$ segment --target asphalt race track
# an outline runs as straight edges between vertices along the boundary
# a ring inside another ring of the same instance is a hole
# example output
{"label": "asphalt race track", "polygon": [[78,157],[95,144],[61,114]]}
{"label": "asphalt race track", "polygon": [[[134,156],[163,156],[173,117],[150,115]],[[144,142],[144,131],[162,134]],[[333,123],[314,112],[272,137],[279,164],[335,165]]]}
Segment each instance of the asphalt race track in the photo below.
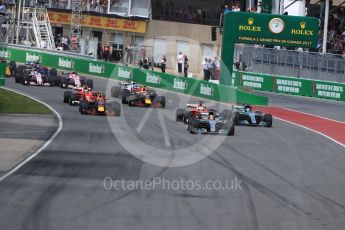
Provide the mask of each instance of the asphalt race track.
{"label": "asphalt race track", "polygon": [[344,103],[342,102],[326,100],[313,98],[299,97],[280,94],[276,94],[263,92],[256,92],[257,94],[267,96],[269,97],[269,102],[270,106],[275,106],[287,108],[298,111],[312,114],[332,119],[345,122],[345,110]]}
{"label": "asphalt race track", "polygon": [[[0,183],[0,230],[65,230],[126,229],[174,230],[178,229],[193,230],[207,229],[264,230],[310,230],[343,229],[345,225],[345,149],[322,136],[294,125],[274,120],[273,128],[245,127],[236,127],[235,137],[216,137],[192,135],[187,132],[186,127],[175,122],[174,115],[176,108],[182,106],[190,98],[183,96],[156,90],[166,95],[168,103],[166,110],[138,108],[124,107],[120,118],[110,118],[99,116],[81,116],[77,108],[62,103],[63,90],[57,87],[29,87],[14,83],[14,79],[9,79],[6,86],[45,101],[61,114],[63,121],[63,130],[46,149],[12,175]],[[116,189],[107,190],[104,186],[104,180],[107,176],[115,180],[137,181],[154,179],[202,181],[215,180],[224,181],[235,180],[242,182],[238,189],[164,189],[160,187],[153,190],[136,189],[132,190]],[[271,100],[275,102],[283,101],[295,108],[312,110],[309,99],[270,95]],[[102,90],[116,83],[101,79],[95,79],[96,90]],[[328,114],[338,114],[337,110],[333,112],[334,102],[325,102],[321,104],[331,110]],[[210,149],[217,147],[213,153],[199,153],[200,146]],[[161,167],[151,163],[156,160],[167,167]],[[196,161],[182,167],[168,167],[176,165]],[[131,153],[130,149],[143,151]],[[187,153],[181,155],[179,150]],[[188,151],[194,156],[189,157]]]}

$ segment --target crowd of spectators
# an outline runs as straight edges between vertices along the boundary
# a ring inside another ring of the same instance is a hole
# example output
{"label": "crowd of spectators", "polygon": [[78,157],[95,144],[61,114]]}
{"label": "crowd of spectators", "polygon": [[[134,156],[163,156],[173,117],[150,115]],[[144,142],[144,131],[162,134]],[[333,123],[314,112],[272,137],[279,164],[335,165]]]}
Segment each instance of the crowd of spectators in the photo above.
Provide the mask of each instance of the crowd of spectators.
{"label": "crowd of spectators", "polygon": [[75,51],[73,52],[79,51],[79,41],[77,37],[75,35],[71,37],[70,38],[66,36],[61,36],[63,35],[59,34],[54,37],[55,47],[56,47],[58,51]]}
{"label": "crowd of spectators", "polygon": [[[168,0],[165,1],[157,0],[152,2],[152,15],[153,19],[158,20],[174,21],[179,22],[199,24],[212,25],[219,25],[222,14],[232,11],[241,11],[240,6],[237,4],[229,5],[225,4],[221,6],[219,11],[210,10],[207,8],[196,6],[187,5],[180,7],[175,4],[174,1]],[[256,8],[254,7],[252,8],[248,8],[247,11],[256,12]]]}
{"label": "crowd of spectators", "polygon": [[[327,38],[327,52],[335,54],[345,55],[345,9],[343,8],[339,8],[331,13],[329,18],[329,22]],[[319,24],[321,25],[320,34],[320,46],[319,46],[321,49],[323,34],[323,21]]]}
{"label": "crowd of spectators", "polygon": [[153,19],[160,20],[172,21],[188,23],[202,24],[211,25],[217,25],[219,16],[217,12],[212,12],[207,9],[199,7],[187,5],[181,8],[176,6],[173,1],[153,1],[152,4],[152,15]]}
{"label": "crowd of spectators", "polygon": [[202,63],[204,80],[208,81],[211,80],[219,80],[220,72],[220,61],[216,56],[213,60],[210,58],[205,58],[203,62]]}
{"label": "crowd of spectators", "polygon": [[[104,59],[105,62],[121,62],[119,61],[125,62],[125,59],[133,58],[131,57],[124,56],[124,51],[121,49],[114,47],[111,45],[107,45],[102,47],[102,46],[99,42],[97,49],[97,58],[100,59]],[[127,50],[125,50],[125,54],[127,55]]]}
{"label": "crowd of spectators", "polygon": [[[83,11],[97,12],[100,13],[107,13],[108,4],[108,0],[83,0],[83,5],[82,3],[83,9]],[[70,7],[67,0],[55,0],[45,5],[50,8],[65,9],[69,9]]]}
{"label": "crowd of spectators", "polygon": [[0,1],[0,14],[5,14],[7,10],[6,4]]}

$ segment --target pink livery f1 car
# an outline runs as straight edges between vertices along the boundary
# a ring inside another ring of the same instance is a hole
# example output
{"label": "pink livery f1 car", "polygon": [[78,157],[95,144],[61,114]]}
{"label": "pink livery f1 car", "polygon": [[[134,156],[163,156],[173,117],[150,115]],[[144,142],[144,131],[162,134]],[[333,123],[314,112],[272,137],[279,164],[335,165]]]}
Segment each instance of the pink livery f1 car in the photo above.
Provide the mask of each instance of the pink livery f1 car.
{"label": "pink livery f1 car", "polygon": [[26,70],[23,70],[23,73],[21,81],[23,85],[31,85],[44,86],[44,85],[52,87],[54,86],[54,79],[49,78],[47,75],[44,75],[39,72],[35,69],[31,69]]}
{"label": "pink livery f1 car", "polygon": [[59,77],[59,84],[61,88],[70,88],[77,87],[88,86],[88,88],[93,89],[93,80],[91,79],[87,79],[83,77],[80,77],[76,72],[72,72],[68,73],[62,72],[62,76]]}

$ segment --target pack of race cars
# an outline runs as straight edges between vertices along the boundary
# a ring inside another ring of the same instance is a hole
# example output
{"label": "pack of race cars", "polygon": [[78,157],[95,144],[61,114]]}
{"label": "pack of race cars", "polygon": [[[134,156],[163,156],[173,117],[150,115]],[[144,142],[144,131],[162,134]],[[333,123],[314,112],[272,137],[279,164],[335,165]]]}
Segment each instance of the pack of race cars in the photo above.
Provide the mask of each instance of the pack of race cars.
{"label": "pack of race cars", "polygon": [[[82,77],[75,72],[68,73],[64,72],[59,76],[56,69],[49,69],[41,65],[37,62],[27,62],[23,65],[17,67],[15,62],[7,62],[6,76],[15,76],[15,82],[25,85],[48,86],[52,87],[57,86],[64,88],[73,89],[64,91],[63,98],[63,102],[72,105],[78,105],[80,113],[85,115],[90,114],[120,116],[121,112],[121,107],[120,103],[116,101],[112,101],[102,92],[93,91],[93,80]],[[196,103],[187,104],[185,108],[180,108],[176,110],[176,122],[182,122],[187,125],[187,130],[193,134],[214,134],[232,136],[235,134],[235,126],[240,125],[255,126],[272,127],[273,122],[273,118],[271,114],[264,114],[260,111],[254,110],[249,104],[241,105],[235,105],[230,109],[225,109],[221,112],[211,108],[207,108],[202,102],[194,102]],[[155,90],[131,81],[124,81],[111,88],[111,98],[119,98],[122,104],[127,104],[132,107],[140,107],[165,108],[166,102],[165,96],[158,96]]]}

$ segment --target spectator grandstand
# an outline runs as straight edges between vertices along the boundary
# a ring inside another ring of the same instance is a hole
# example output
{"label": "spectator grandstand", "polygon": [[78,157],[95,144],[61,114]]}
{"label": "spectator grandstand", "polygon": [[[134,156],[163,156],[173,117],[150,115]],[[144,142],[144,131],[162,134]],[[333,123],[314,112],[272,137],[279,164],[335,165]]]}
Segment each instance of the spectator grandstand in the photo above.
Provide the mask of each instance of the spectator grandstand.
{"label": "spectator grandstand", "polygon": [[[224,13],[225,6],[228,6],[226,11],[249,11],[256,12],[257,0],[214,0],[210,5],[210,1],[188,0],[83,0],[83,16],[87,19],[87,23],[83,25],[82,32],[83,36],[92,38],[96,37],[101,48],[108,46],[117,53],[121,53],[112,60],[117,60],[127,53],[124,47],[136,46],[139,51],[145,46],[151,60],[155,63],[161,59],[162,55],[170,53],[171,57],[167,56],[167,68],[174,68],[175,55],[181,50],[188,55],[192,73],[202,70],[202,60],[220,55],[220,34],[217,41],[211,41],[211,26],[220,26]],[[68,15],[73,7],[73,0],[41,0],[39,4],[44,4],[55,19],[51,20],[56,46],[61,50],[77,51],[84,47],[78,40],[70,37],[70,19]],[[337,54],[337,58],[345,56],[345,11],[338,0],[334,0],[330,10],[329,22],[326,47],[328,53]],[[323,47],[324,1],[306,0],[307,15],[320,18],[319,43],[317,48],[303,51],[319,53]],[[167,41],[163,36],[175,36],[180,38],[173,41],[175,46],[167,46]],[[0,0],[6,7],[16,4],[16,0]],[[37,0],[25,0],[25,6],[34,6]],[[120,21],[121,26],[113,26],[114,21]],[[282,52],[290,47],[279,47]],[[97,20],[101,20],[103,24],[97,26]],[[189,32],[193,30],[193,35]],[[195,53],[198,55],[190,55]]]}

